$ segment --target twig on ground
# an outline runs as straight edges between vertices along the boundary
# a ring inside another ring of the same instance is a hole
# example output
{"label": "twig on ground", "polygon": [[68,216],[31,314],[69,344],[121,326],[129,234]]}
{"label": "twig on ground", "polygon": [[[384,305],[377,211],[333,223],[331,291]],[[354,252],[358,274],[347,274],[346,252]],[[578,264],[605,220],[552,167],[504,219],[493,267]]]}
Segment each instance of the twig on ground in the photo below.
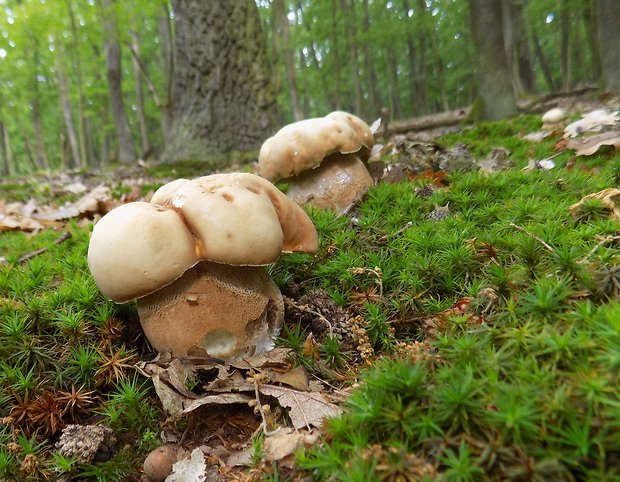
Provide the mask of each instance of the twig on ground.
{"label": "twig on ground", "polygon": [[522,232],[526,234],[540,243],[550,252],[555,254],[555,251],[553,247],[546,242],[541,238],[535,235],[524,228],[513,223],[510,223],[509,226]]}
{"label": "twig on ground", "polygon": [[[26,254],[20,257],[17,261],[18,265],[19,264],[23,263],[37,256],[46,252],[48,248],[45,247]],[[66,232],[52,242],[55,244],[59,244],[68,239],[72,236],[70,232]]]}
{"label": "twig on ground", "polygon": [[258,381],[254,378],[254,383],[255,395],[258,409],[260,413],[262,420],[261,424],[263,431],[264,435],[267,436],[273,435],[279,431],[281,427],[279,427],[272,431],[269,431],[267,425],[267,420],[266,415],[262,406],[260,399],[258,385]]}
{"label": "twig on ground", "polygon": [[605,237],[596,237],[600,241],[594,247],[579,263],[586,263],[593,254],[600,248],[604,245],[611,242],[620,240],[620,236],[617,235],[615,236],[610,235]]}

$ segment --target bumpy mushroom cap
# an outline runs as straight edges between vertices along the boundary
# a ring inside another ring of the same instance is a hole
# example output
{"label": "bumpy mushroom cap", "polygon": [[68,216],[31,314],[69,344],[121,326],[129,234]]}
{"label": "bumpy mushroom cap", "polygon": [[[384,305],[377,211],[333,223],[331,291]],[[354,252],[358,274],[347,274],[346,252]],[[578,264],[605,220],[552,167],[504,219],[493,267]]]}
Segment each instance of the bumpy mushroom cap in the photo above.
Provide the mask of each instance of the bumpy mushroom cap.
{"label": "bumpy mushroom cap", "polygon": [[331,154],[338,152],[344,154],[356,153],[365,162],[368,158],[374,142],[372,132],[366,123],[354,115],[340,111],[335,111],[322,118],[316,118],[299,121],[284,127],[262,145],[259,155],[258,166],[258,171],[261,176],[272,181],[296,176],[304,171],[318,167],[324,159]]}
{"label": "bumpy mushroom cap", "polygon": [[109,212],[94,227],[89,246],[88,264],[97,285],[105,296],[118,302],[124,302],[147,295],[169,284],[202,259],[236,265],[264,265],[275,261],[281,252],[315,252],[318,247],[318,237],[313,224],[303,210],[267,181],[252,174],[235,173],[207,176],[192,180],[178,180],[164,186],[157,191],[149,203],[138,202],[126,204]]}
{"label": "bumpy mushroom cap", "polygon": [[101,218],[93,230],[89,245],[88,256],[88,265],[97,285],[105,296],[118,302],[125,302],[152,292],[174,280],[199,261],[195,240],[181,218],[176,212],[156,205],[143,202],[134,202],[117,207]]}

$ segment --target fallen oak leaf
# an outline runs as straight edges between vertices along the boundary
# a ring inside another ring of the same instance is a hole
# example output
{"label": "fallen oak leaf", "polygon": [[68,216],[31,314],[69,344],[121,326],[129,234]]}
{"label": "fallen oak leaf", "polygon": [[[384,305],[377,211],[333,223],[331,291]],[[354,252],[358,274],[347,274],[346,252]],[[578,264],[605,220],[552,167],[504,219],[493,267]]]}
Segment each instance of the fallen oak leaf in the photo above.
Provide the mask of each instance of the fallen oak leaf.
{"label": "fallen oak leaf", "polygon": [[620,149],[620,132],[616,131],[612,131],[581,139],[572,139],[568,142],[567,147],[569,149],[574,149],[577,156],[589,156],[595,154],[602,146],[611,146],[615,149]]}
{"label": "fallen oak leaf", "polygon": [[286,457],[295,453],[302,447],[312,445],[318,441],[319,437],[319,432],[313,432],[305,433],[294,431],[289,428],[283,428],[275,433],[266,437],[263,446],[263,458],[267,461],[273,462],[282,460]]}
{"label": "fallen oak leaf", "polygon": [[324,419],[328,417],[334,417],[340,415],[343,411],[340,407],[330,402],[319,392],[302,392],[285,387],[280,387],[272,385],[262,385],[258,387],[262,394],[276,398],[278,402],[281,406],[289,409],[288,413],[294,428],[299,429],[305,427],[310,428],[311,426],[320,427]]}

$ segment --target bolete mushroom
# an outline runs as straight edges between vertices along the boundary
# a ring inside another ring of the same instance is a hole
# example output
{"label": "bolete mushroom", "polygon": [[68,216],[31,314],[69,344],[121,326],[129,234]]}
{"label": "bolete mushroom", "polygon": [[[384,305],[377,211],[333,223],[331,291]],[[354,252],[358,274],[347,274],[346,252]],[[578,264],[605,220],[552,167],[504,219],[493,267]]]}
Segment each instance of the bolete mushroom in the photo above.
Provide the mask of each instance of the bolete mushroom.
{"label": "bolete mushroom", "polygon": [[315,252],[319,246],[316,229],[304,211],[269,182],[253,174],[234,173],[207,176],[192,180],[181,179],[162,186],[153,196],[150,203],[134,202],[119,206],[104,216],[94,227],[88,250],[88,263],[95,282],[104,295],[119,303],[137,299],[140,322],[149,341],[156,350],[183,357],[197,348],[215,357],[228,358],[247,353],[268,351],[283,322],[283,300],[279,290],[263,267],[277,259],[281,252]]}
{"label": "bolete mushroom", "polygon": [[373,135],[368,125],[356,116],[342,111],[335,111],[324,117],[304,120],[287,125],[281,129],[273,136],[265,141],[260,150],[257,169],[259,175],[273,182],[284,180],[288,185],[287,196],[299,204],[332,209],[341,214],[345,213],[356,204],[373,184],[373,180],[365,166],[374,143]]}

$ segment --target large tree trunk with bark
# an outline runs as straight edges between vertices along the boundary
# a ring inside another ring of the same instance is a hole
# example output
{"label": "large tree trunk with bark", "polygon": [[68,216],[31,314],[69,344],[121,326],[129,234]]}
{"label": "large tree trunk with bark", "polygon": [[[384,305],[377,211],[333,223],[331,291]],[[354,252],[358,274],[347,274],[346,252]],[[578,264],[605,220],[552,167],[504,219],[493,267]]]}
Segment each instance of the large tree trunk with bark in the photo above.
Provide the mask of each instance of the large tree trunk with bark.
{"label": "large tree trunk with bark", "polygon": [[582,10],[587,42],[590,54],[591,64],[591,68],[589,73],[588,80],[598,81],[602,75],[602,66],[600,46],[598,40],[596,7],[591,0],[586,0],[583,4],[583,8]]}
{"label": "large tree trunk with bark", "polygon": [[603,83],[605,88],[617,94],[620,94],[620,6],[617,0],[597,0],[597,16],[599,43],[601,48]]}
{"label": "large tree trunk with bark", "polygon": [[101,0],[103,11],[103,24],[105,36],[104,47],[110,105],[112,111],[116,133],[118,140],[118,160],[122,163],[127,164],[133,162],[136,158],[135,148],[131,131],[125,110],[122,91],[122,78],[121,55],[113,0]]}
{"label": "large tree trunk with bark", "polygon": [[511,70],[514,92],[518,95],[526,93],[531,93],[535,91],[535,75],[533,67],[531,48],[527,34],[524,12],[524,6],[522,2],[518,0],[504,0],[502,4],[504,35],[507,59]]}
{"label": "large tree trunk with bark", "polygon": [[235,150],[240,151],[258,148],[267,137],[272,134],[278,107],[272,85],[272,77],[267,59],[266,41],[262,31],[258,10],[254,0],[219,1],[215,0],[174,0],[172,4],[176,28],[175,51],[175,84],[173,102],[173,123],[170,138],[164,154],[164,160],[201,159]]}
{"label": "large tree trunk with bark", "polygon": [[470,10],[474,43],[476,47],[478,61],[477,66],[478,94],[472,114],[473,120],[495,120],[514,115],[516,111],[516,103],[511,78],[510,71],[506,57],[502,28],[502,20],[501,3],[494,0],[470,0]]}

